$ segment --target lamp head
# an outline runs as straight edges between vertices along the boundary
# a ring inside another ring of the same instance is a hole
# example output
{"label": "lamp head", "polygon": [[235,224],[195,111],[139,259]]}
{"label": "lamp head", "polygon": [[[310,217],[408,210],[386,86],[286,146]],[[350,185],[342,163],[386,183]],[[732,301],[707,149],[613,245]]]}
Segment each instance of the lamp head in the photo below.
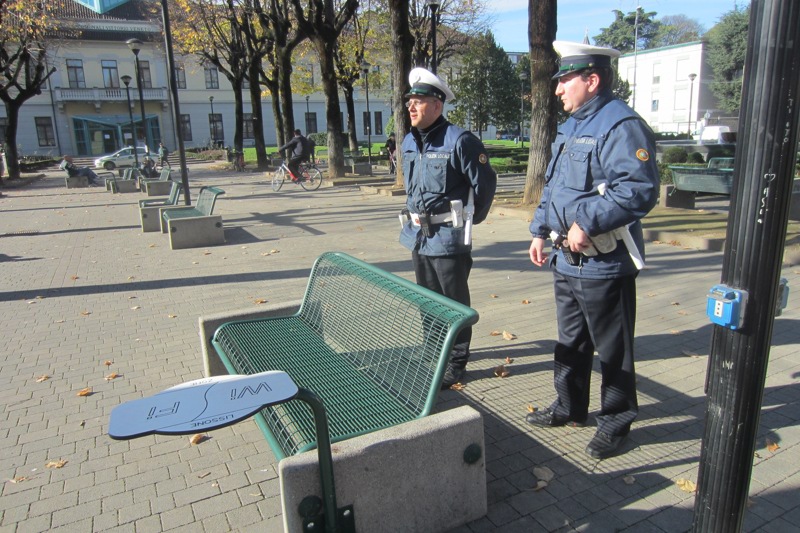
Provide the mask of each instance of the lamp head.
{"label": "lamp head", "polygon": [[141,40],[134,38],[125,41],[131,51],[138,57],[140,51],[143,44]]}
{"label": "lamp head", "polygon": [[688,76],[688,79],[692,82],[696,79],[697,75],[698,74],[692,73],[691,72]]}
{"label": "lamp head", "polygon": [[209,96],[209,102],[212,102],[213,104],[214,96]]}
{"label": "lamp head", "polygon": [[120,77],[122,81],[126,87],[127,88],[131,82],[132,81],[132,77],[128,75],[124,75]]}
{"label": "lamp head", "polygon": [[437,0],[426,0],[426,4],[430,10],[431,9],[433,11],[437,10],[440,6],[440,2]]}

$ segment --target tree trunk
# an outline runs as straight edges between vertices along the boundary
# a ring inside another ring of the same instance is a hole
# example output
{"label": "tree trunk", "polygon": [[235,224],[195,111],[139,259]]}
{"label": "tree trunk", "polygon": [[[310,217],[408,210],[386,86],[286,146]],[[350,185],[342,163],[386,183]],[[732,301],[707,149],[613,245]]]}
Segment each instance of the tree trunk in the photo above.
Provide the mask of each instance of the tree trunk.
{"label": "tree trunk", "polygon": [[413,42],[409,25],[409,0],[390,0],[389,5],[391,24],[391,44],[394,51],[392,58],[392,73],[394,93],[391,100],[393,111],[396,139],[398,146],[396,153],[396,187],[402,187],[404,183],[401,145],[404,138],[411,128],[409,115],[405,107],[404,96],[410,88],[408,82],[408,74],[411,70]]}
{"label": "tree trunk", "polygon": [[5,170],[8,179],[16,179],[20,178],[19,154],[17,144],[17,135],[19,112],[21,105],[15,100],[6,101],[7,126],[5,140],[5,153],[7,166]]}
{"label": "tree trunk", "polygon": [[342,88],[344,95],[347,112],[347,129],[349,141],[349,149],[352,151],[358,151],[358,142],[355,117],[354,94],[354,90],[352,86],[342,86]]}
{"label": "tree trunk", "polygon": [[265,170],[268,166],[268,162],[266,156],[266,147],[264,138],[263,123],[263,111],[259,79],[260,77],[260,71],[259,62],[251,59],[248,69],[248,73],[250,81],[249,89],[252,111],[252,117],[254,138],[257,158],[257,166],[258,170]]}
{"label": "tree trunk", "polygon": [[539,203],[544,186],[545,173],[551,154],[551,147],[556,131],[556,104],[551,77],[555,69],[557,57],[551,43],[555,40],[557,24],[556,19],[557,11],[556,0],[529,0],[529,51],[531,75],[531,113],[529,155],[526,179],[522,203],[534,205]]}
{"label": "tree trunk", "polygon": [[342,125],[339,101],[338,85],[336,81],[333,47],[335,43],[329,43],[324,37],[317,35],[311,38],[319,56],[322,86],[325,97],[328,143],[328,178],[340,178],[344,172],[342,133]]}
{"label": "tree trunk", "polygon": [[278,78],[278,89],[280,96],[280,104],[282,109],[283,123],[283,132],[286,139],[291,139],[294,135],[295,123],[293,109],[293,100],[291,82],[291,75],[293,70],[292,63],[292,49],[288,48],[282,48],[276,51],[279,65]]}

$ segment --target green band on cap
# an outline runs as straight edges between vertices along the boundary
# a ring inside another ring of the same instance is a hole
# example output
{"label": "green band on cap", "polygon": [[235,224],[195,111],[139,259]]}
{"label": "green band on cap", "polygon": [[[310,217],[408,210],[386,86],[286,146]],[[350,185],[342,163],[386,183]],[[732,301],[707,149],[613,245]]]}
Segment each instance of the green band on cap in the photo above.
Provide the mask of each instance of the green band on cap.
{"label": "green band on cap", "polygon": [[560,66],[559,72],[566,72],[580,70],[593,67],[595,64],[591,62],[589,63],[572,63]]}

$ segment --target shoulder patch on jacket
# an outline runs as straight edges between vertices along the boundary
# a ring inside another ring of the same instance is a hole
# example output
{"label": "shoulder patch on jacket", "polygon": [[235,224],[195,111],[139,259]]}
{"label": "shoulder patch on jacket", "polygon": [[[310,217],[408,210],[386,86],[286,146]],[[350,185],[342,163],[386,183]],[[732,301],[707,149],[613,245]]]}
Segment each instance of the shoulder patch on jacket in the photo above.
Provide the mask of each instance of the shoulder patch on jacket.
{"label": "shoulder patch on jacket", "polygon": [[636,158],[644,162],[648,161],[650,157],[648,152],[645,148],[641,148],[636,151]]}
{"label": "shoulder patch on jacket", "polygon": [[488,162],[488,158],[486,154],[485,153],[481,153],[478,158],[480,163],[482,164],[486,164]]}

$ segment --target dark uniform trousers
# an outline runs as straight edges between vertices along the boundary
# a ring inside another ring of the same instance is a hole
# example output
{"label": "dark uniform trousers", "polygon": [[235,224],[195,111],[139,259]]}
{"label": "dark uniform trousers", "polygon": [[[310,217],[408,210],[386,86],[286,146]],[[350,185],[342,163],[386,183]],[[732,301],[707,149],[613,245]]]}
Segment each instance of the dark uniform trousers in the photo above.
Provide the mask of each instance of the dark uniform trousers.
{"label": "dark uniform trousers", "polygon": [[[473,262],[471,252],[447,256],[428,256],[419,254],[415,249],[412,253],[412,261],[416,277],[416,283],[433,291],[470,307],[471,303],[468,280]],[[451,363],[455,368],[465,368],[469,358],[469,349],[473,329],[469,327],[462,330],[456,338],[451,358]]]}
{"label": "dark uniform trousers", "polygon": [[555,349],[554,385],[559,397],[551,407],[557,416],[580,422],[586,420],[588,413],[591,374],[595,349],[599,355],[602,379],[601,390],[601,409],[597,417],[597,429],[611,436],[626,435],[638,413],[638,405],[636,393],[633,345],[636,301],[635,275],[614,279],[590,279],[565,276],[554,270],[554,283],[558,322],[558,342]]}

